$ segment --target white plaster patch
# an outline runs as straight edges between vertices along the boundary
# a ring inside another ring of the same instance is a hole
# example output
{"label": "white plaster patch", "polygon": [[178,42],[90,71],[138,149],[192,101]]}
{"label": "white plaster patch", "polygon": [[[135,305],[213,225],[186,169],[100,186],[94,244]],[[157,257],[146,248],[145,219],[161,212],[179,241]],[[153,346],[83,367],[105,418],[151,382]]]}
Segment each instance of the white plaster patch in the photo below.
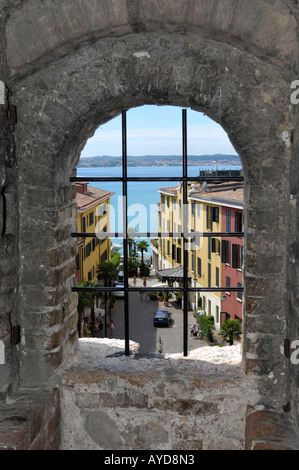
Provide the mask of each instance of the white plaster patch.
{"label": "white plaster patch", "polygon": [[290,148],[291,144],[291,142],[290,135],[288,131],[284,131],[281,135],[281,137],[287,148]]}
{"label": "white plaster patch", "polygon": [[5,347],[3,341],[0,341],[0,364],[5,364]]}
{"label": "white plaster patch", "polygon": [[134,57],[139,58],[150,58],[150,54],[147,52],[139,51],[141,52],[135,52],[133,55]]}
{"label": "white plaster patch", "polygon": [[4,81],[0,81],[0,104],[3,105],[5,104],[5,86],[3,82]]}

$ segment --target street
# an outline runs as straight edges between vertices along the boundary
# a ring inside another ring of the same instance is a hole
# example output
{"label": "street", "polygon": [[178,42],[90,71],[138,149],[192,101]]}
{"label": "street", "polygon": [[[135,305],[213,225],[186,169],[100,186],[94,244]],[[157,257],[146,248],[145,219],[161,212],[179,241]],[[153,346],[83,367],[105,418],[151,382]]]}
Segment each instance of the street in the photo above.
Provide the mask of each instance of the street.
{"label": "street", "polygon": [[[129,339],[140,344],[138,353],[143,354],[155,353],[159,351],[163,353],[183,353],[183,310],[176,304],[175,297],[171,298],[169,302],[169,307],[164,307],[163,302],[155,301],[143,298],[141,300],[138,292],[131,292],[129,295]],[[115,327],[114,337],[118,339],[125,339],[124,324],[124,299],[117,298],[113,316]],[[169,327],[153,327],[153,321],[154,313],[158,310],[166,310],[171,313],[171,321]],[[193,312],[188,312],[188,350],[196,349],[201,346],[206,346],[206,343],[190,336],[190,326],[195,323]],[[158,282],[155,280],[148,280],[147,286]],[[142,286],[142,279],[137,279],[137,286]]]}

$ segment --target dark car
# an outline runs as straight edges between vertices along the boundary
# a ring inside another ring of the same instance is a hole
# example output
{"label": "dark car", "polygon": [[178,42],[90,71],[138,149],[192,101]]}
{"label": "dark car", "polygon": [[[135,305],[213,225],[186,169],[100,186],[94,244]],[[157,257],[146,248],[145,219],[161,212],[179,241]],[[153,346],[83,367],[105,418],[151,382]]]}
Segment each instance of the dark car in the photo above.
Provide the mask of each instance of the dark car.
{"label": "dark car", "polygon": [[157,325],[164,326],[169,326],[170,322],[170,313],[167,311],[163,311],[159,310],[154,314],[153,325],[155,326],[159,326]]}

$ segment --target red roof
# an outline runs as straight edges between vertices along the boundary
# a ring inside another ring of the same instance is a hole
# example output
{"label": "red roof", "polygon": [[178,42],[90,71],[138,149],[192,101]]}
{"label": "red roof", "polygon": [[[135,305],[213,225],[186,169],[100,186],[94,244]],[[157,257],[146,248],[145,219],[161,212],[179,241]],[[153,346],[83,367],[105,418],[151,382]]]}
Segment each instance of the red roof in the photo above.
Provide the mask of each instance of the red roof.
{"label": "red roof", "polygon": [[[113,196],[116,193],[103,190],[98,188],[92,187],[87,186],[87,190],[83,192],[77,192],[76,199],[77,206],[80,211],[84,211],[98,205]],[[83,186],[80,186],[80,190],[81,188]]]}

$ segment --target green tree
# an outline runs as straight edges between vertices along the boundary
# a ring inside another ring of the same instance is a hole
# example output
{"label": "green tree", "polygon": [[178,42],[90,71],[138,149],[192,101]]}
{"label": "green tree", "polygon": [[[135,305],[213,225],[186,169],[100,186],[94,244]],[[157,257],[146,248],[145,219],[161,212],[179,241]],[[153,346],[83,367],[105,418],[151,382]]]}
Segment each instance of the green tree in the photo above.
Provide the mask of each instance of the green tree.
{"label": "green tree", "polygon": [[105,262],[98,265],[96,271],[98,280],[102,280],[104,283],[104,287],[108,287],[112,285],[112,281],[116,279],[118,274],[117,267],[113,262]]}
{"label": "green tree", "polygon": [[203,315],[199,317],[198,321],[199,327],[205,339],[209,342],[213,342],[213,336],[212,331],[214,327],[214,317],[211,315]]}
{"label": "green tree", "polygon": [[228,319],[222,324],[220,329],[219,336],[223,337],[224,340],[229,341],[229,344],[232,345],[234,340],[239,340],[241,336],[242,332],[241,326],[239,321],[237,320]]}
{"label": "green tree", "polygon": [[115,252],[112,253],[111,258],[111,262],[114,266],[118,267],[121,259],[121,255],[120,253],[115,251]]}
{"label": "green tree", "polygon": [[[130,237],[127,238],[128,244],[129,258],[131,258],[131,256],[134,260],[136,256],[136,243],[134,239]],[[135,229],[131,227],[128,228],[128,233],[133,232],[135,232]]]}
{"label": "green tree", "polygon": [[147,252],[149,247],[149,243],[144,240],[142,240],[137,243],[137,248],[141,253],[141,264],[144,265],[144,252]]}

